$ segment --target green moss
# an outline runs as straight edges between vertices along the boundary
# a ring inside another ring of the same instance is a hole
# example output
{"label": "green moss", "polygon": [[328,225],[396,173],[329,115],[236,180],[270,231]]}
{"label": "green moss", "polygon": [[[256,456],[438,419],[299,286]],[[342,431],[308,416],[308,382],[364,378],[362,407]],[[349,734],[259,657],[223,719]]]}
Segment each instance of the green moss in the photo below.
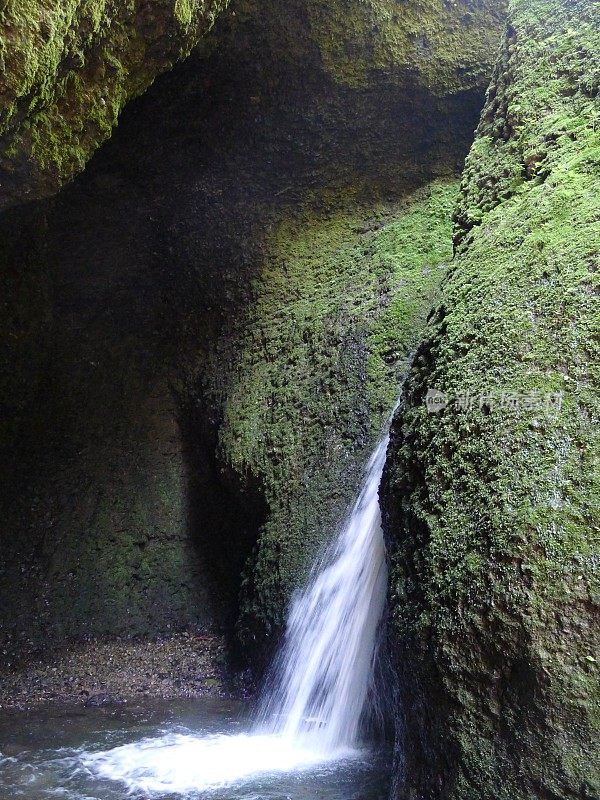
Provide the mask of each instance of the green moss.
{"label": "green moss", "polygon": [[[597,2],[589,3],[582,18],[575,21],[570,14],[556,14],[550,0],[546,6],[540,2],[514,10],[519,16],[518,27],[513,24],[509,30],[487,99],[475,144],[467,160],[463,178],[463,198],[458,210],[459,238],[481,221],[482,215],[531,180],[542,182],[559,161],[564,162],[566,152],[578,155],[588,134],[597,128],[600,112],[597,99],[599,82],[596,52],[598,31],[594,16],[600,7]],[[557,21],[553,26],[542,25],[544,14]]]}
{"label": "green moss", "polygon": [[[450,213],[457,186],[455,182],[439,181],[407,198],[401,205],[363,206],[352,200],[329,197],[320,205],[286,217],[268,236],[266,264],[252,291],[256,300],[240,324],[234,354],[217,353],[214,371],[222,382],[218,388],[225,411],[220,436],[221,458],[241,475],[251,475],[263,489],[268,511],[255,560],[249,567],[245,589],[244,624],[255,625],[257,618],[268,629],[281,622],[290,591],[297,586],[322,543],[328,539],[356,488],[360,469],[395,402],[408,359],[451,254]],[[228,374],[223,381],[223,366],[229,362]]]}
{"label": "green moss", "polygon": [[351,4],[337,0],[327,3],[308,1],[306,5],[313,35],[318,45],[325,68],[340,83],[356,87],[367,85],[377,75],[404,83],[415,81],[437,94],[446,94],[478,86],[488,77],[504,17],[505,3],[487,0],[476,5],[459,0],[442,4],[435,0],[409,0],[400,5],[394,0],[373,0]]}
{"label": "green moss", "polygon": [[[409,759],[423,763],[407,781],[412,791],[426,793],[432,775],[441,774],[452,798],[590,797],[599,791],[597,743],[600,730],[600,704],[595,663],[587,658],[597,647],[600,546],[600,426],[600,294],[597,273],[600,262],[600,133],[594,123],[598,97],[588,94],[600,46],[597,2],[512,2],[507,40],[463,179],[457,231],[458,253],[411,372],[395,432],[385,494],[387,525],[396,542],[394,623],[398,658],[410,709],[407,731]],[[446,392],[452,401],[468,391],[475,402],[471,410],[460,410],[453,402],[445,411],[428,415],[423,398],[432,388]],[[501,396],[521,398],[515,407],[501,404]],[[427,714],[413,714],[419,703],[426,703]],[[552,395],[563,402],[543,404]]]}
{"label": "green moss", "polygon": [[[0,141],[0,164],[10,178],[4,185],[3,205],[52,193],[81,169],[94,151],[109,136],[126,102],[148,89],[155,77],[189,54],[211,28],[217,15],[228,5],[228,0],[174,0],[140,6],[131,0],[113,5],[105,0],[35,0],[7,0],[0,12],[0,53],[5,81],[1,102]],[[397,0],[336,0],[325,4],[317,0],[289,0],[284,7],[255,0],[239,0],[233,13],[205,51],[236,48],[252,39],[259,51],[272,52],[276,71],[280,62],[293,62],[308,75],[316,68],[327,81],[360,90],[390,84],[439,98],[481,88],[487,80],[504,14],[504,0],[459,0],[443,3],[436,0],[405,0],[399,8]]]}
{"label": "green moss", "polygon": [[[414,203],[409,210],[392,223],[382,228],[366,248],[365,256],[370,260],[371,269],[379,282],[379,289],[386,294],[386,302],[369,324],[367,343],[369,355],[367,365],[367,383],[370,407],[390,409],[397,400],[399,382],[396,376],[403,375],[416,342],[415,321],[422,322],[424,310],[429,308],[446,267],[450,254],[445,234],[448,228],[448,207],[454,202],[456,185],[452,182],[447,184],[437,184],[427,201]],[[390,365],[395,365],[395,381],[390,380]]]}
{"label": "green moss", "polygon": [[54,191],[83,167],[93,152],[110,134],[124,105],[147,88],[157,76],[187,54],[212,25],[216,15],[226,4],[226,0],[213,0],[205,5],[191,0],[173,0],[152,11],[139,9],[132,0],[114,6],[103,0],[32,2],[9,0],[0,9],[0,52],[3,62],[4,86],[0,127],[1,165],[13,180],[5,182],[2,206],[26,196],[35,197]]}
{"label": "green moss", "polygon": [[191,24],[193,17],[195,4],[193,0],[176,0],[174,8],[175,17],[183,28],[187,28]]}

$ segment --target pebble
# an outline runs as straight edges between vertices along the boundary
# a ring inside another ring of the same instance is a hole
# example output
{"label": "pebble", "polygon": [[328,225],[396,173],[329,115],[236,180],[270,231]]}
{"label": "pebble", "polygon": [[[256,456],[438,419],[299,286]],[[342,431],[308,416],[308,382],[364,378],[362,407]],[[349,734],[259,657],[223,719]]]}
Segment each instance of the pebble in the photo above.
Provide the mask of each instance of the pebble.
{"label": "pebble", "polygon": [[93,641],[71,646],[55,653],[51,653],[16,670],[0,670],[0,709],[28,709],[44,703],[67,703],[78,702],[89,708],[117,705],[144,694],[150,697],[164,699],[190,698],[226,694],[227,676],[225,665],[225,646],[223,638],[212,634],[181,633],[157,640],[140,640],[120,639]]}

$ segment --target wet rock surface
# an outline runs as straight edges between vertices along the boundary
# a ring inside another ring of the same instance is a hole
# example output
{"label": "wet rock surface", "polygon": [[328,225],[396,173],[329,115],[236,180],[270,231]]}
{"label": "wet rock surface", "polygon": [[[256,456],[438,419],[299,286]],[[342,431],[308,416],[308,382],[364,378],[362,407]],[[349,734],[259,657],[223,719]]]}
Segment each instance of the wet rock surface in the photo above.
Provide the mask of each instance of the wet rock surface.
{"label": "wet rock surface", "polygon": [[378,69],[369,71],[371,22],[386,20],[396,4],[381,1],[357,8],[363,66],[345,77],[321,56],[333,20],[318,21],[318,7],[292,3],[283,17],[278,9],[251,5],[219,21],[205,47],[126,109],[114,134],[80,177],[57,197],[5,215],[2,221],[2,363],[6,365],[1,393],[2,549],[0,638],[10,661],[71,639],[119,635],[152,636],[187,627],[226,631],[233,659],[254,658],[279,635],[287,599],[350,501],[363,463],[397,392],[397,383],[450,253],[449,218],[453,185],[475,127],[491,57],[487,43],[499,19],[495,4],[484,4],[474,15],[464,47],[469,69],[461,73],[455,33],[464,29],[457,11],[411,3],[405,6],[407,25],[427,16],[432,33],[448,21],[450,38],[436,38],[436,51],[448,69],[430,86],[430,61],[406,36],[377,50]]}
{"label": "wet rock surface", "polygon": [[26,3],[4,2],[0,8],[0,57],[2,64],[2,86],[0,90],[0,208],[53,194],[83,168],[97,147],[110,136],[126,103],[146,90],[155,78],[185,56],[211,27],[217,15],[227,4],[221,0],[201,4],[195,0],[160,0],[150,3],[141,2],[112,4],[103,0],[81,3],[76,0],[34,0]]}
{"label": "wet rock surface", "polygon": [[[596,655],[600,645],[598,552],[600,375],[598,286],[600,195],[597,58],[600,47],[600,27],[596,4],[563,0],[511,2],[506,37],[475,141],[466,162],[456,219],[457,252],[410,370],[394,426],[382,493],[385,526],[393,562],[391,644],[398,676],[396,798],[501,799],[596,798],[600,790],[600,703]],[[445,408],[428,410],[425,398],[432,391],[443,395]]]}

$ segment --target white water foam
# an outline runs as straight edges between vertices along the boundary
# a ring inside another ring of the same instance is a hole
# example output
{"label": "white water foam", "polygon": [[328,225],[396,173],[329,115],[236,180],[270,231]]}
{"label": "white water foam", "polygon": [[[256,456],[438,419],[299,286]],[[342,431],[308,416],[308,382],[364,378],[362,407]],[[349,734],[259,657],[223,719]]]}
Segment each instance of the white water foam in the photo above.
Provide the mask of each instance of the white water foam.
{"label": "white water foam", "polygon": [[386,566],[378,494],[388,441],[386,436],[379,444],[369,462],[359,496],[340,533],[316,565],[306,588],[296,597],[291,607],[284,644],[273,668],[268,690],[264,694],[255,728],[250,734],[198,736],[172,733],[95,753],[82,753],[83,765],[100,777],[123,783],[131,790],[152,793],[202,791],[243,782],[256,775],[299,771],[358,755],[361,720],[373,671],[377,631],[385,602]]}
{"label": "white water foam", "polygon": [[[313,768],[332,761],[332,754],[313,751],[281,736],[251,734],[198,736],[182,734],[167,734],[162,737],[147,739],[100,753],[87,753],[83,758],[85,766],[99,776],[124,783],[130,791],[140,791],[150,793],[187,793],[191,791],[205,791],[243,782],[257,775],[300,771]],[[334,760],[353,757],[356,753],[339,749]]]}

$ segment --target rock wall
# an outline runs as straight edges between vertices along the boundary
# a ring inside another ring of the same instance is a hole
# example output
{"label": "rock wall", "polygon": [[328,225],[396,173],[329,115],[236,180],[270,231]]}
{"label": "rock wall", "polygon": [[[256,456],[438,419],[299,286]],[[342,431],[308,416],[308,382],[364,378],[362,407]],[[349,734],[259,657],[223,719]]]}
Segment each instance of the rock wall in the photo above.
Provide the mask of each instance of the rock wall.
{"label": "rock wall", "polygon": [[4,248],[3,294],[2,391],[5,413],[2,426],[2,563],[0,574],[3,613],[0,628],[7,661],[65,639],[105,635],[149,635],[190,626],[205,628],[214,623],[215,613],[207,585],[205,560],[190,529],[190,464],[181,432],[179,409],[169,385],[167,368],[172,347],[161,333],[167,282],[147,240],[135,239],[135,218],[145,212],[135,189],[115,203],[103,205],[100,221],[90,216],[93,199],[77,185],[69,196],[67,222],[60,209],[27,210],[27,221],[12,214],[5,220],[15,250]]}
{"label": "rock wall", "polygon": [[[597,3],[557,0],[512,1],[504,44],[464,175],[456,219],[457,254],[414,360],[394,427],[383,489],[386,530],[393,556],[391,643],[399,678],[396,798],[595,798],[600,788],[598,663],[599,427],[599,255],[600,183],[599,81],[600,21]],[[446,408],[428,414],[425,397],[431,389],[445,393]]]}
{"label": "rock wall", "polygon": [[[394,402],[397,387],[451,250],[450,216],[457,180],[483,101],[483,85],[491,71],[489,43],[500,16],[495,4],[426,7],[431,38],[448,69],[434,86],[430,79],[431,52],[414,40],[413,27],[426,11],[416,2],[402,6],[410,35],[400,36],[400,20],[391,17],[395,2],[352,5],[357,20],[344,35],[362,61],[361,74],[342,75],[323,54],[333,20],[311,4],[290,3],[285,9],[242,2],[223,13],[202,48],[125,109],[114,132],[79,177],[54,198],[9,210],[2,222],[3,331],[0,357],[7,368],[2,385],[2,532],[1,602],[6,609],[1,644],[11,658],[73,639],[113,635],[148,636],[185,628],[226,630],[258,662],[275,640],[289,595],[352,496],[362,464]],[[393,26],[384,49],[371,40],[387,23]],[[468,32],[462,52],[457,31]]]}
{"label": "rock wall", "polygon": [[240,45],[249,52],[251,42],[254,52],[267,51],[272,57],[307,68],[314,65],[337,85],[359,89],[385,84],[409,89],[418,85],[441,97],[479,87],[489,79],[489,66],[498,45],[499,30],[504,20],[506,4],[495,0],[402,0],[401,4],[393,0],[330,0],[325,3],[318,0],[286,0],[284,14],[274,0],[236,0],[231,7],[233,15],[223,20],[223,28],[234,34],[227,43],[235,49]]}
{"label": "rock wall", "polygon": [[[110,136],[127,101],[145,92],[155,78],[190,53],[212,27],[219,14],[227,7],[227,0],[162,0],[158,2],[94,0],[64,2],[7,0],[0,10],[0,61],[5,79],[0,91],[0,208],[52,194],[82,169],[98,146]],[[400,85],[419,83],[438,95],[479,87],[488,75],[489,55],[502,14],[502,4],[464,0],[439,5],[436,1],[403,3],[401,10],[393,0],[372,0],[366,3],[315,3],[308,0],[289,0],[284,9],[265,0],[238,0],[218,35],[204,50],[245,47],[249,56],[267,48],[271,56],[297,63],[316,63],[337,82],[358,88],[391,81]]]}
{"label": "rock wall", "polygon": [[400,382],[450,255],[451,210],[456,194],[456,180],[438,180],[408,195],[403,201],[363,206],[340,201],[288,213],[270,232],[265,263],[254,283],[252,297],[237,326],[212,347],[206,377],[208,402],[220,409],[218,458],[239,476],[260,487],[266,506],[266,518],[257,533],[256,551],[244,568],[240,632],[247,644],[278,634],[291,592],[301,584],[320,547],[332,536],[358,488],[360,473],[395,403]]}
{"label": "rock wall", "polygon": [[6,0],[0,9],[0,62],[3,78],[0,94],[0,208],[51,194],[83,168],[95,149],[109,137],[125,104],[132,98],[144,92],[155,78],[186,56],[213,24],[217,14],[226,6],[225,0],[161,0],[150,2],[142,0]]}

